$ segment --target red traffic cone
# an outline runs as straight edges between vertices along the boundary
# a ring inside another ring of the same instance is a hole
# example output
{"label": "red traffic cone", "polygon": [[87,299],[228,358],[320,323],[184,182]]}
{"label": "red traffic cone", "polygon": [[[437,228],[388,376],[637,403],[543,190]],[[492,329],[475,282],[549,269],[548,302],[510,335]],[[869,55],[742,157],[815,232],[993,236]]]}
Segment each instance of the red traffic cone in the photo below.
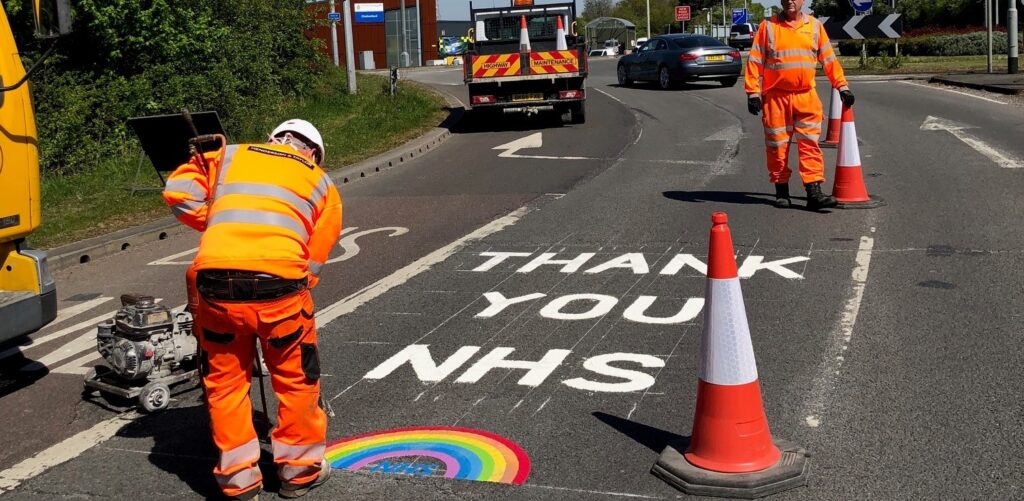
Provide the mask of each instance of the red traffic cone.
{"label": "red traffic cone", "polygon": [[837,208],[873,208],[886,205],[880,198],[869,196],[864,182],[854,120],[854,114],[851,107],[843,106],[842,111],[842,118],[835,176],[833,187],[833,195],[837,200],[838,204]]}
{"label": "red traffic cone", "polygon": [[786,441],[773,441],[763,406],[754,354],[747,322],[727,216],[723,211],[712,214],[704,323],[700,349],[701,361],[692,434],[687,444],[685,439],[668,444],[651,472],[688,494],[751,498],[764,496],[805,484],[807,476],[807,452],[801,448]]}
{"label": "red traffic cone", "polygon": [[530,52],[531,50],[529,36],[528,32],[527,23],[525,16],[521,16],[521,22],[520,45],[520,52]]}
{"label": "red traffic cone", "polygon": [[829,114],[826,120],[826,130],[825,139],[819,142],[820,147],[834,148],[839,144],[841,125],[842,106],[838,89],[833,88],[831,95],[829,109]]}
{"label": "red traffic cone", "polygon": [[563,51],[568,50],[564,28],[562,20],[562,16],[557,16],[556,34],[556,51]]}

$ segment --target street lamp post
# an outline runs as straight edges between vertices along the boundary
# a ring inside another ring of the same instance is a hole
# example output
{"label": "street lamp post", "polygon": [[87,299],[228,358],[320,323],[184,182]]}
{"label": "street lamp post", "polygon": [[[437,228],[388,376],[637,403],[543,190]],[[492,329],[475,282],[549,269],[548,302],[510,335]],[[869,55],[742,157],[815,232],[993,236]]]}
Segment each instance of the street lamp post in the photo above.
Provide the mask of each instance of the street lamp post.
{"label": "street lamp post", "polygon": [[651,37],[650,14],[650,0],[647,0],[646,5],[647,9],[646,14],[647,36],[649,40]]}

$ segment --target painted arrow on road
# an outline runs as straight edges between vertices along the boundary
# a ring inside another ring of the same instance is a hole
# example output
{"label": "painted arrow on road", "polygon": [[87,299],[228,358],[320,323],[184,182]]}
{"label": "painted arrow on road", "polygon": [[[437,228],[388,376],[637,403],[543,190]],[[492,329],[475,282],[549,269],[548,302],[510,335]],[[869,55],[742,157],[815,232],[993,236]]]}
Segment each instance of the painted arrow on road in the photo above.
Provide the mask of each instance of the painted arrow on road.
{"label": "painted arrow on road", "polygon": [[497,156],[504,158],[516,158],[537,159],[560,160],[600,160],[596,158],[572,156],[552,156],[530,155],[520,155],[516,153],[523,149],[534,149],[543,147],[543,140],[541,131],[508,143],[497,146],[491,149],[498,150],[505,150]]}
{"label": "painted arrow on road", "polygon": [[921,125],[920,130],[931,131],[946,131],[1003,168],[1024,168],[1024,163],[1002,152],[970,134],[964,131],[971,129],[976,129],[977,127],[929,115]]}

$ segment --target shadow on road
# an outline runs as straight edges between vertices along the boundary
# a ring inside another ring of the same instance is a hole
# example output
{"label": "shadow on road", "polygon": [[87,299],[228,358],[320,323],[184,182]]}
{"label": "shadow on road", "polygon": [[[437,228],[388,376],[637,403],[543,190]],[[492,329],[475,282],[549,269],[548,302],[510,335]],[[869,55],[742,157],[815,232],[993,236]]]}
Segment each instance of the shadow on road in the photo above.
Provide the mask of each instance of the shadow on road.
{"label": "shadow on road", "polygon": [[[0,360],[0,399],[32,385],[50,373],[47,367],[25,356],[20,349]],[[0,351],[18,347],[17,343],[6,345],[0,345]]]}
{"label": "shadow on road", "polygon": [[457,134],[486,133],[484,132],[533,131],[564,127],[564,123],[561,114],[556,112],[543,112],[528,117],[523,114],[503,114],[494,110],[471,109],[465,111],[459,121],[449,128],[452,133]]}
{"label": "shadow on road", "polygon": [[[222,499],[221,493],[212,472],[218,460],[219,453],[212,441],[208,413],[204,404],[173,408],[157,413],[144,415],[127,425],[118,432],[119,437],[138,439],[151,438],[153,443],[148,455],[149,462],[161,470],[176,476],[197,494],[207,499]],[[280,485],[272,455],[266,444],[262,444],[262,450],[259,462],[262,473],[265,492],[278,492]]]}
{"label": "shadow on road", "polygon": [[721,89],[726,90],[732,89],[732,87],[726,87],[715,81],[704,81],[680,83],[674,83],[672,88],[665,90],[661,89],[656,82],[640,82],[638,81],[626,86],[615,83],[608,84],[607,86],[613,88],[624,88],[660,92],[703,90]]}
{"label": "shadow on road", "polygon": [[689,437],[683,436],[602,412],[593,412],[592,415],[600,421],[658,454],[670,443],[682,443],[684,448],[689,446]]}
{"label": "shadow on road", "polygon": [[[695,203],[713,202],[720,203],[773,205],[774,201],[774,194],[762,193],[737,192],[717,191],[694,191],[690,192],[682,191],[667,191],[662,194],[667,198],[679,201]],[[790,197],[794,199],[799,199],[799,197]]]}

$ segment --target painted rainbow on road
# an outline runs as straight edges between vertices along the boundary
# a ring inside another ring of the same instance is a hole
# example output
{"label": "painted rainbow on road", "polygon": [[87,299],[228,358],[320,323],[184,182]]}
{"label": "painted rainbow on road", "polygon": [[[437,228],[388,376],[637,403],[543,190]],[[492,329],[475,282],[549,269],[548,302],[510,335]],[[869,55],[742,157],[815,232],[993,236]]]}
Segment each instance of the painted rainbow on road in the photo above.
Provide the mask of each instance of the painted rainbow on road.
{"label": "painted rainbow on road", "polygon": [[444,478],[516,484],[522,484],[529,474],[531,465],[528,455],[515,443],[501,436],[484,431],[469,428],[435,426],[401,428],[363,434],[334,441],[327,445],[326,458],[333,468],[357,471],[375,462],[391,458],[410,457],[431,457],[445,465]]}

